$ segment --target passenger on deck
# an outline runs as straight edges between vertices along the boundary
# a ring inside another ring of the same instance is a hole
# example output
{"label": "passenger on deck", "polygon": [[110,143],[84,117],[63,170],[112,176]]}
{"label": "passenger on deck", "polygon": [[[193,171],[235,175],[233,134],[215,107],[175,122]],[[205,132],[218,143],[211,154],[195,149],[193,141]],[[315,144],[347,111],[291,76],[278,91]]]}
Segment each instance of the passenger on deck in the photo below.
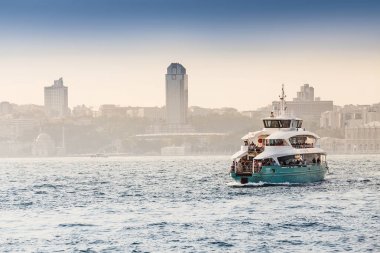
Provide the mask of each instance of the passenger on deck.
{"label": "passenger on deck", "polygon": [[243,171],[243,167],[242,162],[238,162],[237,167],[236,173],[237,171],[237,173],[241,173]]}
{"label": "passenger on deck", "polygon": [[235,162],[232,162],[232,164],[230,168],[230,172],[235,172]]}
{"label": "passenger on deck", "polygon": [[257,148],[257,146],[252,142],[251,144],[250,142],[249,148],[248,148],[250,152],[255,152]]}
{"label": "passenger on deck", "polygon": [[315,156],[312,160],[312,163],[316,163],[316,161]]}

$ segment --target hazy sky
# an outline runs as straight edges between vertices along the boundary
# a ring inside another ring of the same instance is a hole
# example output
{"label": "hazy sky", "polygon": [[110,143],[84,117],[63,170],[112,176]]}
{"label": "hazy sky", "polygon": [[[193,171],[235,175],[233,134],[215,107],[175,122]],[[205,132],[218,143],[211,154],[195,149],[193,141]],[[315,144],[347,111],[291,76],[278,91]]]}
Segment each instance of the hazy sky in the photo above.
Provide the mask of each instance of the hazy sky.
{"label": "hazy sky", "polygon": [[218,107],[231,106],[242,110],[251,109],[266,105],[278,97],[283,82],[286,86],[288,97],[292,99],[303,82],[314,86],[316,95],[325,99],[334,100],[336,104],[367,104],[380,102],[380,1],[358,0],[214,0],[54,0],[0,0],[0,101],[43,104],[43,87],[52,84],[54,79],[63,77],[65,85],[69,86],[69,106],[83,104],[95,106],[108,103],[136,106],[163,106],[165,99],[164,85],[166,68],[172,62],[179,62],[186,67],[189,78],[189,104],[207,107]]}

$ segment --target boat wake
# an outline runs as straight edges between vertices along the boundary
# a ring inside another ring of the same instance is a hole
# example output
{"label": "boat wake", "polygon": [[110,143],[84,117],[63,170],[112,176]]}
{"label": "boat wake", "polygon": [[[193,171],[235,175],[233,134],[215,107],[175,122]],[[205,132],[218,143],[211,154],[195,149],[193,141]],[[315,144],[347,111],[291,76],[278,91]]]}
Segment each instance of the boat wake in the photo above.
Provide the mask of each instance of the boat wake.
{"label": "boat wake", "polygon": [[248,188],[253,188],[264,187],[283,186],[295,187],[296,186],[303,186],[307,184],[302,183],[291,183],[287,182],[283,183],[269,183],[265,182],[251,183],[251,182],[244,184],[242,184],[238,182],[230,182],[226,184],[228,187],[235,188],[243,188],[241,187]]}

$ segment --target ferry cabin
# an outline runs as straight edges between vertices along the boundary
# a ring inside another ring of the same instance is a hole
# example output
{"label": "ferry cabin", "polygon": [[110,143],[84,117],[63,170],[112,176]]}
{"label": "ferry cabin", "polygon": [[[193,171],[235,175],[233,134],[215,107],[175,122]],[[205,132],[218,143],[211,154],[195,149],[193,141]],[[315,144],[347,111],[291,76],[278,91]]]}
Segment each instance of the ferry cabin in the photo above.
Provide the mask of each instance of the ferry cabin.
{"label": "ferry cabin", "polygon": [[241,139],[244,141],[244,146],[242,146],[240,151],[233,156],[234,161],[231,170],[238,176],[251,175],[255,173],[260,173],[262,169],[269,167],[280,167],[284,168],[291,167],[298,167],[312,165],[319,165],[326,162],[326,156],[324,151],[317,147],[316,143],[319,138],[317,135],[302,128],[302,120],[297,118],[288,118],[283,116],[275,118],[272,116],[269,118],[263,119],[264,129],[260,131],[249,133]]}

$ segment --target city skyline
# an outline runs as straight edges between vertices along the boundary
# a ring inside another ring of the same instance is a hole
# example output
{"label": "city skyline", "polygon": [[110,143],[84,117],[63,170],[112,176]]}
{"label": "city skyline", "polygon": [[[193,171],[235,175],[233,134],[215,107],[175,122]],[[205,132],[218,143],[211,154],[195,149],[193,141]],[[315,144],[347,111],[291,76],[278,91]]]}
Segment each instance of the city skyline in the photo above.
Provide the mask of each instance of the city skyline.
{"label": "city skyline", "polygon": [[[164,73],[168,62],[181,62],[190,72],[189,106],[216,107],[233,107],[242,110],[251,110],[270,103],[278,94],[279,87],[284,83],[288,94],[294,94],[300,85],[307,83],[319,89],[315,95],[326,100],[333,100],[337,105],[377,103],[380,90],[380,45],[379,18],[380,3],[376,1],[303,1],[297,0],[285,1],[217,1],[180,1],[164,0],[148,2],[144,1],[95,0],[91,1],[59,1],[51,2],[32,0],[6,0],[0,2],[0,27],[2,32],[0,68],[0,100],[21,104],[40,104],[43,99],[40,89],[55,79],[62,76],[70,87],[69,107],[84,104],[96,107],[102,104],[115,104],[135,106],[161,106],[165,104]],[[261,96],[254,96],[258,90]]]}
{"label": "city skyline", "polygon": [[[100,100],[100,104],[86,104],[81,102],[74,104],[70,104],[70,97],[76,94],[71,94],[65,99],[68,100],[68,108],[72,109],[78,106],[86,106],[90,108],[96,109],[100,109],[101,106],[108,105],[113,105],[127,107],[155,107],[164,108],[166,103],[153,105],[136,104],[132,105],[131,104],[108,102],[110,103],[101,102]],[[261,104],[254,108],[250,108],[242,109],[238,107],[230,106],[219,106],[221,107],[213,106],[209,107],[196,104],[189,104],[188,107],[197,107],[214,109],[221,108],[232,108],[236,109],[240,111],[244,111],[257,110],[268,106],[272,106],[273,101],[277,101],[278,96],[272,93],[271,97],[268,97],[268,102],[265,104]],[[44,101],[46,98],[44,90],[51,86],[44,86],[41,94],[42,100],[35,103],[18,103],[14,101],[5,99],[0,100],[0,102],[6,102],[11,104],[22,105],[31,105],[46,106]],[[380,103],[380,99],[376,99],[372,102],[364,103],[361,104],[357,103],[337,104],[333,97],[330,101],[334,102],[336,106],[359,105],[368,105]],[[297,99],[297,95],[298,91],[296,89],[295,92],[297,94],[290,94],[288,87],[289,86],[285,86],[287,97],[287,102],[292,102]],[[305,85],[309,85],[309,83],[304,83],[295,85],[297,89],[301,86]],[[59,81],[62,81],[63,77],[59,77]],[[321,96],[316,96],[316,98],[321,99]],[[164,93],[166,93],[166,90],[164,86]],[[164,94],[164,98],[168,98]],[[65,86],[66,89],[70,86]],[[291,86],[292,90],[295,88]],[[54,84],[57,80],[54,80]],[[317,92],[316,94],[321,94]],[[190,100],[190,95],[188,99]]]}

